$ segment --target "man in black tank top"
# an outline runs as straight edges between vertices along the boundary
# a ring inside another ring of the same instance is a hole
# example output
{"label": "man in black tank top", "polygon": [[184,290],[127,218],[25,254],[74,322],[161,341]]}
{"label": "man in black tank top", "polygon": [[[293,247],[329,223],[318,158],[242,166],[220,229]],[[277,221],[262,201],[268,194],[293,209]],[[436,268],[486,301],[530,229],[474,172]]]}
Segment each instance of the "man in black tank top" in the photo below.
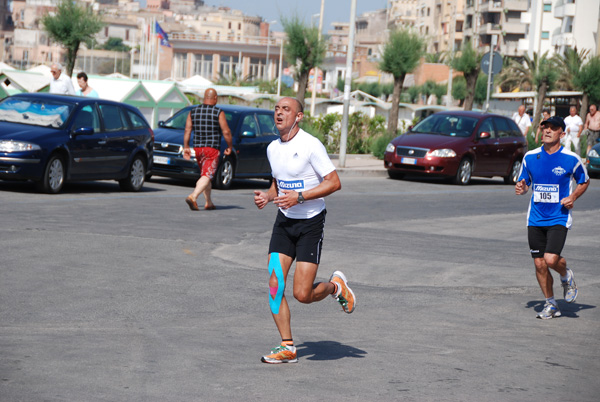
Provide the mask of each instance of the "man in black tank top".
{"label": "man in black tank top", "polygon": [[204,209],[209,210],[217,209],[211,199],[211,181],[218,166],[221,135],[225,138],[228,148],[224,151],[224,155],[230,155],[232,151],[232,135],[227,123],[225,113],[215,106],[217,102],[217,93],[212,87],[205,91],[203,104],[197,106],[191,110],[186,122],[184,134],[184,144],[183,157],[187,160],[191,159],[191,150],[189,146],[192,131],[194,131],[194,152],[202,175],[197,182],[194,191],[185,200],[191,210],[198,211],[197,199],[203,192],[206,200]]}

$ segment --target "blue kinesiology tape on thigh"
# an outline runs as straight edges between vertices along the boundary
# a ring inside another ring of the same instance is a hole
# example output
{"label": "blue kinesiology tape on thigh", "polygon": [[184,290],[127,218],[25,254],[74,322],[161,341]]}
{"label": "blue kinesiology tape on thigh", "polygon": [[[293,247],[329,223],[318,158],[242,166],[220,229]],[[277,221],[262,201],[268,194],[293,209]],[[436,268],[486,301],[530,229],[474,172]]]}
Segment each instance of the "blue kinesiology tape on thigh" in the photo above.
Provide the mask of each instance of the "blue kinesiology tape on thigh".
{"label": "blue kinesiology tape on thigh", "polygon": [[269,296],[270,307],[273,314],[278,314],[282,300],[285,288],[285,283],[281,264],[280,259],[278,253],[271,253],[271,255],[268,267],[270,276],[274,270],[278,282],[277,291],[273,298],[271,294]]}

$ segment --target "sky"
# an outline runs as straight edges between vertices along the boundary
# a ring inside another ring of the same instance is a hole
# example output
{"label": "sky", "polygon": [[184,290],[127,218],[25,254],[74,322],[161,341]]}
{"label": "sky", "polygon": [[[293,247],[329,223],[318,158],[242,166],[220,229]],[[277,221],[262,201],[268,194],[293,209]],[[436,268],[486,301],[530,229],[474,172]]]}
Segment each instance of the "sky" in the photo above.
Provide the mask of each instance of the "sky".
{"label": "sky", "polygon": [[[310,25],[311,21],[318,27],[321,0],[205,0],[205,5],[214,6],[225,6],[242,11],[245,15],[262,17],[264,21],[269,22],[275,20],[277,24],[271,24],[271,31],[283,31],[281,23],[281,17],[290,18],[296,14],[306,23]],[[331,29],[331,23],[336,22],[350,22],[350,14],[351,0],[325,0],[325,4],[323,22],[323,32],[326,33]],[[356,6],[357,16],[365,12],[386,8],[387,0],[356,0]]]}

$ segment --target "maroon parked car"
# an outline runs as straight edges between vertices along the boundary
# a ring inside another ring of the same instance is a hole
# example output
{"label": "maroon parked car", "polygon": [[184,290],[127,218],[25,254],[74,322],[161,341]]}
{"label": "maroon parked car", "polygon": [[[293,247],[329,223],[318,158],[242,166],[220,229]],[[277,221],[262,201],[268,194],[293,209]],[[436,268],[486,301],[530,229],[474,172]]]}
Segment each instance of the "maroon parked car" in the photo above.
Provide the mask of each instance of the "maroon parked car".
{"label": "maroon parked car", "polygon": [[419,123],[405,134],[395,138],[387,147],[384,159],[384,164],[391,178],[400,179],[406,174],[417,174],[452,178],[455,183],[465,185],[469,183],[472,176],[492,177],[501,176],[507,184],[514,184],[519,174],[522,159],[527,150],[527,142],[516,124],[509,118],[494,114],[466,111],[449,111],[435,113]]}

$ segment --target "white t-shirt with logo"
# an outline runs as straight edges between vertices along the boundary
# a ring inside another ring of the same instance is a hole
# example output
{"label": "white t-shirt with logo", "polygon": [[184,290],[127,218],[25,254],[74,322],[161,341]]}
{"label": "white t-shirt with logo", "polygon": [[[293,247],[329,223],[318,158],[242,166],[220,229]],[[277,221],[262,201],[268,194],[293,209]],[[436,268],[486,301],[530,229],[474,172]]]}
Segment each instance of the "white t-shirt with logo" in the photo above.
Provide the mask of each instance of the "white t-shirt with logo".
{"label": "white t-shirt with logo", "polygon": [[[272,170],[272,176],[276,181],[279,195],[283,195],[282,190],[291,190],[299,192],[306,191],[316,187],[323,181],[323,177],[333,172],[335,167],[329,158],[325,148],[319,140],[301,129],[290,141],[283,142],[279,139],[272,142],[267,149],[267,154]],[[298,204],[288,209],[279,208],[286,217],[296,219],[307,219],[315,216],[325,209],[325,202],[323,197],[317,199],[307,200],[302,204]]]}

